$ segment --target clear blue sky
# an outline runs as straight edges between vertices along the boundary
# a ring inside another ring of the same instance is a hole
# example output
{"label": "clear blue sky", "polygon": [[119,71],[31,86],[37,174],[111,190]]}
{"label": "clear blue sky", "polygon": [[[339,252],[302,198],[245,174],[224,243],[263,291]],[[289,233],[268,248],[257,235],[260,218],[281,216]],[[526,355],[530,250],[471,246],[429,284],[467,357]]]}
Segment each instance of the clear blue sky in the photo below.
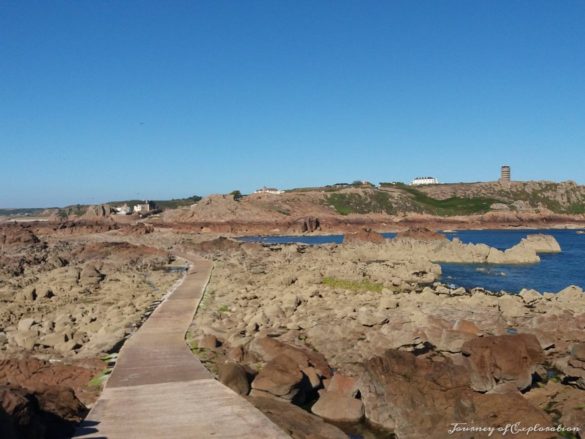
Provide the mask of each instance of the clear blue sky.
{"label": "clear blue sky", "polygon": [[241,190],[246,193],[264,185],[287,188],[365,179],[378,182],[432,175],[445,182],[497,179],[500,164],[511,164],[514,179],[585,180],[585,2],[580,0],[302,1],[50,1],[0,0],[0,207],[47,206],[136,198],[156,199]]}

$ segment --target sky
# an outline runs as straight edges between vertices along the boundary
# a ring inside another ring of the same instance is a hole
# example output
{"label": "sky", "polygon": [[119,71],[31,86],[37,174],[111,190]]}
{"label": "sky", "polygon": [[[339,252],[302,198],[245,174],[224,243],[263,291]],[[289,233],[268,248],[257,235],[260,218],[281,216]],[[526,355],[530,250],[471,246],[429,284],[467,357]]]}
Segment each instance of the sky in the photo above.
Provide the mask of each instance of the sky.
{"label": "sky", "polygon": [[434,176],[442,182],[496,181],[501,164],[511,165],[513,180],[585,180],[585,2],[580,0],[458,0],[212,1],[0,0],[0,207],[42,207],[101,202],[133,198],[164,199],[241,190],[245,194],[265,185],[281,188],[304,187],[358,180],[407,182],[418,176]]}

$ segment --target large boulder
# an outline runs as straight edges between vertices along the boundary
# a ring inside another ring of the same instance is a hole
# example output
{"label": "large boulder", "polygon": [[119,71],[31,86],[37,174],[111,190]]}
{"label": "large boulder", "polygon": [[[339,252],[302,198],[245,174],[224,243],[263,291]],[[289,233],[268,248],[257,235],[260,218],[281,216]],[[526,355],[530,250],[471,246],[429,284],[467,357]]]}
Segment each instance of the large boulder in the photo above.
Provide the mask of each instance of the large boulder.
{"label": "large boulder", "polygon": [[364,409],[362,401],[338,391],[322,391],[318,400],[311,408],[311,412],[327,420],[338,422],[357,422],[364,416]]}
{"label": "large boulder", "polygon": [[540,234],[531,234],[521,240],[520,244],[525,248],[529,248],[533,249],[537,253],[561,253],[561,248],[558,242],[554,237],[550,235]]}
{"label": "large boulder", "polygon": [[[372,423],[393,431],[401,439],[442,439],[448,437],[470,438],[475,436],[471,433],[458,432],[452,435],[448,433],[456,423],[495,428],[521,421],[523,425],[531,426],[538,423],[543,426],[552,427],[551,422],[543,411],[533,406],[520,393],[504,394],[484,394],[473,391],[470,387],[468,372],[465,367],[456,365],[449,359],[439,361],[418,357],[411,353],[395,350],[389,350],[382,356],[372,358],[365,363],[365,369],[361,378],[360,389],[367,419]],[[530,437],[542,439],[549,439],[551,434],[536,432]]]}
{"label": "large boulder", "polygon": [[489,336],[473,338],[463,344],[462,351],[467,357],[467,363],[470,369],[471,386],[474,390],[484,392],[492,390],[496,385],[507,382],[513,382],[519,390],[527,389],[532,383],[532,375],[544,360],[544,352],[536,336],[529,334],[517,334],[515,335]]}
{"label": "large boulder", "polygon": [[97,205],[89,206],[86,211],[82,217],[84,219],[90,219],[108,218],[113,215],[117,213],[115,209],[111,206],[107,204],[103,204],[101,205]]}
{"label": "large boulder", "polygon": [[274,398],[258,397],[250,397],[248,400],[257,408],[261,411],[277,425],[295,439],[347,439],[348,437],[343,431],[336,427],[325,422],[320,418],[294,405]]}
{"label": "large boulder", "polygon": [[240,395],[247,395],[250,390],[250,385],[248,379],[248,375],[244,367],[235,363],[229,362],[218,365],[218,375],[219,381]]}
{"label": "large boulder", "polygon": [[[252,389],[270,394],[281,398],[288,401],[293,400],[302,390],[302,384],[305,376],[294,360],[286,355],[281,354],[266,364],[266,365],[255,378],[252,383]],[[254,392],[255,395],[260,392]]]}
{"label": "large boulder", "polygon": [[47,387],[40,391],[32,392],[20,387],[0,385],[0,436],[4,439],[18,439],[23,438],[36,439],[70,437],[74,433],[75,427],[84,417],[87,413],[87,409],[77,398],[71,389],[60,387]]}
{"label": "large boulder", "polygon": [[380,233],[376,232],[369,228],[364,228],[357,232],[352,233],[348,233],[344,235],[343,243],[355,243],[366,242],[379,243],[383,243],[387,240]]}
{"label": "large boulder", "polygon": [[301,369],[308,366],[314,367],[319,375],[319,376],[327,378],[332,376],[331,369],[324,356],[317,352],[304,348],[289,345],[271,337],[260,336],[253,339],[249,345],[248,350],[249,354],[264,362],[268,362],[280,355],[285,355],[292,359],[295,364]]}
{"label": "large boulder", "polygon": [[320,221],[318,218],[309,216],[310,217],[305,217],[298,220],[297,221],[298,224],[301,232],[304,233],[311,233],[316,231],[320,229]]}

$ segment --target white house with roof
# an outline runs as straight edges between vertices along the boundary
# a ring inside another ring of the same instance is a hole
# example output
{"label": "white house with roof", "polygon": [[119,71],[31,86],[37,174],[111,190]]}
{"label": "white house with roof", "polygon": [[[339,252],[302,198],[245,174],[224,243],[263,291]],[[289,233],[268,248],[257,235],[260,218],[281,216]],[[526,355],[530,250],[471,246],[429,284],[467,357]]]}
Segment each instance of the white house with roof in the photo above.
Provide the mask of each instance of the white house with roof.
{"label": "white house with roof", "polygon": [[276,188],[264,187],[261,188],[255,191],[256,194],[276,194],[276,195],[284,193],[284,191]]}
{"label": "white house with roof", "polygon": [[438,184],[439,182],[436,178],[432,177],[416,177],[411,183],[412,186],[427,185]]}

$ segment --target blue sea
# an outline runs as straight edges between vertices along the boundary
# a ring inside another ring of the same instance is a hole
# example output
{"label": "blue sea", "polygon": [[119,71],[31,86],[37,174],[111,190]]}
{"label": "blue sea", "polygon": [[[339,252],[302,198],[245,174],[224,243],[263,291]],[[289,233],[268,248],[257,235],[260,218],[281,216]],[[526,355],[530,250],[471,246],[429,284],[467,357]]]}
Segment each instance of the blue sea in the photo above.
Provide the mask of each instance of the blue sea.
{"label": "blue sea", "polygon": [[[483,243],[502,250],[517,244],[521,239],[529,234],[538,233],[553,235],[559,243],[563,252],[559,254],[541,254],[541,263],[528,265],[441,264],[443,273],[441,282],[469,288],[482,287],[492,291],[505,291],[517,294],[522,288],[531,288],[543,292],[557,292],[569,285],[577,285],[585,289],[585,235],[577,234],[575,230],[473,230],[444,233],[450,239],[457,237],[464,243]],[[323,235],[321,236],[253,236],[239,238],[244,241],[270,244],[301,243],[312,245],[341,243],[344,235]],[[384,237],[391,238],[396,234],[385,232]]]}

